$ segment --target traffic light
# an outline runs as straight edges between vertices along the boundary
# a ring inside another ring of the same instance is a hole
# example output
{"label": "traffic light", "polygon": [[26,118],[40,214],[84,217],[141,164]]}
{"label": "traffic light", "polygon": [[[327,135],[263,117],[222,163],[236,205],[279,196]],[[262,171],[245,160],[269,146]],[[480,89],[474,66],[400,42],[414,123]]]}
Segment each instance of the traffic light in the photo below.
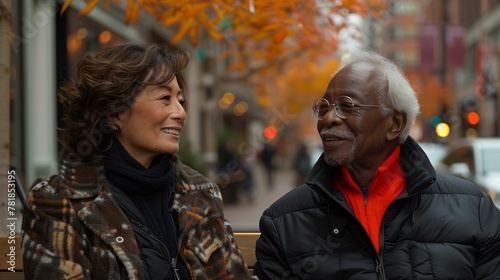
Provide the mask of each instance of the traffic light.
{"label": "traffic light", "polygon": [[277,131],[275,127],[271,126],[267,126],[264,130],[263,133],[265,138],[268,139],[274,139],[276,137],[277,133]]}
{"label": "traffic light", "polygon": [[469,111],[466,116],[466,120],[468,124],[468,127],[465,132],[466,136],[470,138],[477,137],[477,132],[476,127],[479,123],[480,121],[480,117],[478,113],[474,111]]}
{"label": "traffic light", "polygon": [[446,138],[449,135],[450,131],[449,125],[443,122],[441,122],[436,126],[436,130],[435,130],[437,135],[442,138]]}
{"label": "traffic light", "polygon": [[442,123],[442,120],[440,116],[436,115],[435,115],[430,119],[430,123],[433,128],[436,128],[438,124]]}
{"label": "traffic light", "polygon": [[467,121],[470,125],[474,126],[478,124],[480,120],[479,114],[476,112],[472,111],[467,114]]}

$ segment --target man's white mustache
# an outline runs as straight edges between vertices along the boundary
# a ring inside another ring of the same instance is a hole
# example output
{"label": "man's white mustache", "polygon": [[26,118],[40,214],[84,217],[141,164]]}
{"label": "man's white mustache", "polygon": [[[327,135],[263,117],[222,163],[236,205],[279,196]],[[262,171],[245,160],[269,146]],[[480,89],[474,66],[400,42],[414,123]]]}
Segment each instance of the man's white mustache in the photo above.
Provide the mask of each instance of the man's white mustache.
{"label": "man's white mustache", "polygon": [[354,140],[355,138],[355,137],[351,132],[343,130],[340,130],[336,128],[326,128],[328,129],[323,129],[321,130],[320,135],[327,134],[332,134],[345,139],[350,140]]}

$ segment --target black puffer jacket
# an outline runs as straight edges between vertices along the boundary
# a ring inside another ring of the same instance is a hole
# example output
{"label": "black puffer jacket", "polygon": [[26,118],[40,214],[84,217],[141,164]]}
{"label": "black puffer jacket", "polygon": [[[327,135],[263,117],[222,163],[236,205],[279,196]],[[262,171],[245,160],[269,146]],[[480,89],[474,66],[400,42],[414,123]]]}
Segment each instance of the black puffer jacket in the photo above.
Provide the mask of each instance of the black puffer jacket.
{"label": "black puffer jacket", "polygon": [[[113,186],[112,191],[114,197],[121,209],[130,221],[135,235],[136,240],[140,248],[139,254],[144,268],[144,280],[176,279],[174,275],[173,259],[174,259],[181,264],[177,264],[177,268],[183,264],[178,255],[172,256],[165,245],[143,224],[144,218],[138,209],[126,194],[120,189]],[[126,274],[120,278],[123,279],[127,279]],[[189,279],[189,276],[184,274],[185,279]],[[183,266],[184,271],[188,269]]]}
{"label": "black puffer jacket", "polygon": [[406,189],[395,199],[386,212],[381,229],[381,248],[378,254],[363,227],[358,221],[341,192],[332,185],[333,173],[339,171],[323,162],[323,155],[318,161],[302,186],[288,193],[265,211],[260,221],[261,236],[256,245],[257,264],[254,271],[260,280],[273,279],[359,279],[500,279],[500,210],[496,208],[489,196],[467,181],[444,174],[436,174],[424,153],[415,141],[410,138],[401,147],[400,163],[406,174]]}

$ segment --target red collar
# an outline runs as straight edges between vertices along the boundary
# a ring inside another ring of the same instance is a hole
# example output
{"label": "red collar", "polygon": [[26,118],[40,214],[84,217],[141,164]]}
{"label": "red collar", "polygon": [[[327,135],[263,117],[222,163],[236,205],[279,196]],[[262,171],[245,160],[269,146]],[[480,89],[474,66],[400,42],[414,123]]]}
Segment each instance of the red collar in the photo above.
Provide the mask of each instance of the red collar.
{"label": "red collar", "polygon": [[379,251],[380,242],[379,238],[380,228],[384,214],[391,202],[399,195],[406,185],[404,174],[399,164],[400,146],[397,146],[389,157],[379,166],[369,187],[366,202],[360,189],[354,180],[350,171],[344,166],[340,167],[340,172],[334,176],[334,184],[344,195],[354,213],[365,229],[370,236],[375,248]]}

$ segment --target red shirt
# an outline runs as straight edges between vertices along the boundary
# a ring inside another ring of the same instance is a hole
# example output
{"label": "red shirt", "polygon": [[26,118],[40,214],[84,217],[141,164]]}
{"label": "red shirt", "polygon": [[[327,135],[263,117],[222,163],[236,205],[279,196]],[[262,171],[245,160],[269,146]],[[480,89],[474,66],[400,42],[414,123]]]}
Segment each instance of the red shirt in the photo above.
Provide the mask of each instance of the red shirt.
{"label": "red shirt", "polygon": [[400,146],[397,146],[392,153],[382,164],[377,170],[373,179],[369,186],[366,201],[359,187],[354,180],[349,170],[344,166],[340,167],[341,172],[337,173],[334,179],[337,186],[345,197],[354,213],[365,229],[370,237],[377,251],[380,252],[380,230],[383,217],[389,205],[404,189],[406,184],[403,172],[399,164]]}

